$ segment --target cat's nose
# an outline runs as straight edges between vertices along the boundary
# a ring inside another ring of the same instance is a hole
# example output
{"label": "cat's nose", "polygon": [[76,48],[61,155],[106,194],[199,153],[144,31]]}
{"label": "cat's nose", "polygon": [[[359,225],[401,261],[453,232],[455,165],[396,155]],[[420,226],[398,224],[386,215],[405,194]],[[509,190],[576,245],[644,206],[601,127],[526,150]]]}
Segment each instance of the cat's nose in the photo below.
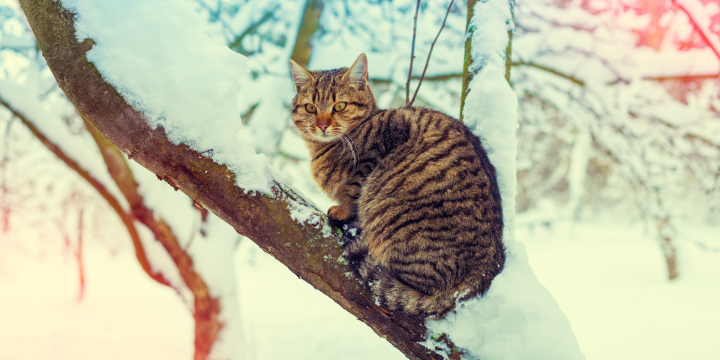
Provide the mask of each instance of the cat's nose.
{"label": "cat's nose", "polygon": [[329,125],[330,124],[318,124],[318,126],[324,133],[326,130]]}

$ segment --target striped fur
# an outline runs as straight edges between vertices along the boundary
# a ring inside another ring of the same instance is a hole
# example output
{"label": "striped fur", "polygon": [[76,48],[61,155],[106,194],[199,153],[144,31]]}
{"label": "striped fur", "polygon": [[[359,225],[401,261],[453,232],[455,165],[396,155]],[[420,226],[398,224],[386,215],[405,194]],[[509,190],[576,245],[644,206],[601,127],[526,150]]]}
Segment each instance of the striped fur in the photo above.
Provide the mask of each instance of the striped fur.
{"label": "striped fur", "polygon": [[[345,247],[349,259],[381,304],[391,310],[408,315],[444,317],[458,302],[485,292],[504,265],[504,249],[501,241],[503,228],[501,202],[494,170],[479,140],[460,122],[440,112],[420,107],[379,110],[367,81],[367,63],[363,54],[351,68],[310,72],[291,62],[295,75],[298,92],[293,102],[293,118],[300,135],[306,142],[312,157],[311,170],[316,183],[339,204],[330,208],[328,215],[334,221],[355,221],[362,233]],[[347,104],[343,111],[333,111],[339,101]],[[316,112],[309,113],[307,104],[315,105]],[[329,124],[324,133],[318,124]]]}

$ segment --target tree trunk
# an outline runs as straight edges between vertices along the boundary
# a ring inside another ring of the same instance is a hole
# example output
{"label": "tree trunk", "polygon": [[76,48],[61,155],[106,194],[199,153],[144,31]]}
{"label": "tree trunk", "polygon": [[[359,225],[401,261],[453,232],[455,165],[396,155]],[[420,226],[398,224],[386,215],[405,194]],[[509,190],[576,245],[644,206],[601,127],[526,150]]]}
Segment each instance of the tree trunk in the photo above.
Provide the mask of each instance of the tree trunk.
{"label": "tree trunk", "polygon": [[463,112],[469,84],[472,79],[472,74],[469,70],[472,63],[472,53],[471,48],[472,38],[470,35],[470,26],[472,19],[474,6],[478,0],[467,0],[467,10],[466,33],[465,48],[463,66],[462,82],[461,99],[459,120],[463,122]]}
{"label": "tree trunk", "polygon": [[672,238],[674,233],[671,228],[670,221],[666,216],[662,218],[655,218],[656,221],[661,248],[665,257],[668,273],[668,280],[674,280],[679,276],[677,264],[677,250],[672,241]]}
{"label": "tree trunk", "polygon": [[[480,69],[471,70],[472,62],[472,53],[471,49],[472,39],[472,34],[475,30],[470,27],[473,15],[473,8],[477,1],[478,0],[468,0],[468,10],[466,26],[466,33],[465,50],[463,66],[461,99],[459,120],[462,122],[466,96],[468,91],[468,87],[473,77]],[[509,40],[506,48],[505,67],[506,72],[505,77],[508,82],[510,82],[511,56],[512,52],[512,31],[508,31]],[[514,0],[510,0],[513,5],[514,7]]]}
{"label": "tree trunk", "polygon": [[307,0],[304,10],[301,24],[297,36],[296,41],[291,58],[303,67],[307,67],[312,51],[311,39],[316,30],[319,29],[320,25],[319,19],[323,8],[323,0]]}

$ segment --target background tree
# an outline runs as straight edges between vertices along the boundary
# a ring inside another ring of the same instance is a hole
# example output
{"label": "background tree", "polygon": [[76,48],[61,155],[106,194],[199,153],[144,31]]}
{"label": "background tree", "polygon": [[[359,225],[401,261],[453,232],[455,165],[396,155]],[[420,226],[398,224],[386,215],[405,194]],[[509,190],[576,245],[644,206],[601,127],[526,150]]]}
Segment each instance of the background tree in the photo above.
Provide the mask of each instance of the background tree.
{"label": "background tree", "polygon": [[704,242],[697,242],[677,231],[675,220],[692,214],[711,214],[713,199],[717,199],[720,140],[711,129],[717,127],[720,65],[717,49],[720,29],[710,19],[719,15],[717,2],[651,0],[638,2],[530,2],[517,4],[518,29],[513,64],[516,68],[513,83],[521,102],[521,142],[519,176],[520,183],[518,204],[521,211],[533,208],[540,199],[555,198],[564,213],[575,219],[601,206],[634,207],[638,215],[651,224],[664,254],[670,280],[679,275],[675,242],[679,238],[709,248]]}

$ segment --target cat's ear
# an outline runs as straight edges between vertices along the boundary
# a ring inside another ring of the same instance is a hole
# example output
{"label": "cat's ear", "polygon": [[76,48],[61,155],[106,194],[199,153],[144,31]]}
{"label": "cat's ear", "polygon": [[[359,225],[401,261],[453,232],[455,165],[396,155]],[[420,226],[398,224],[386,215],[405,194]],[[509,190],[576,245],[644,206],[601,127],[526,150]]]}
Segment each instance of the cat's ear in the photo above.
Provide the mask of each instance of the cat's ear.
{"label": "cat's ear", "polygon": [[369,80],[368,72],[368,67],[366,55],[362,52],[353,64],[343,76],[343,80],[354,82],[363,83]]}
{"label": "cat's ear", "polygon": [[314,76],[307,70],[300,65],[295,62],[294,60],[290,59],[289,61],[293,77],[295,81],[296,85],[296,90],[298,91],[304,85],[314,80]]}

